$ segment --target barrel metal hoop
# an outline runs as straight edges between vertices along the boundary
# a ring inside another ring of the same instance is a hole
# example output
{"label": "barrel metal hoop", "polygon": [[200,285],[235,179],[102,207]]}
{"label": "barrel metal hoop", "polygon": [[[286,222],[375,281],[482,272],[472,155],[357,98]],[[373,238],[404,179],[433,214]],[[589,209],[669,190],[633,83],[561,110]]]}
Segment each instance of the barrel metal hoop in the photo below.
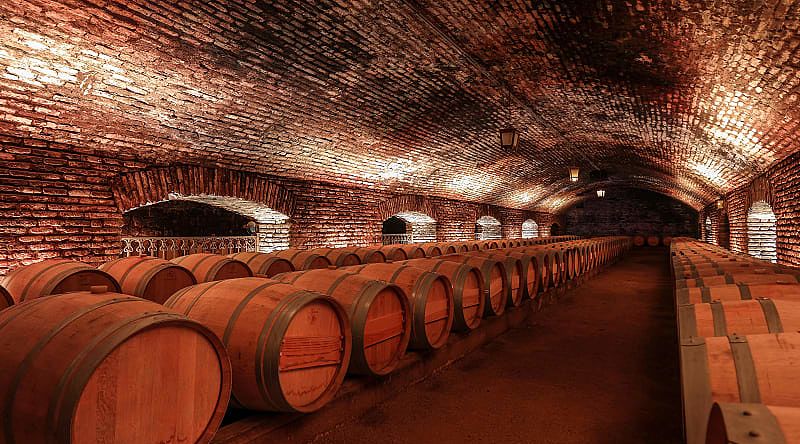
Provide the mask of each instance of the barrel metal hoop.
{"label": "barrel metal hoop", "polygon": [[768,329],[769,333],[782,333],[784,332],[780,315],[772,299],[766,298],[757,298],[758,301],[762,309]]}
{"label": "barrel metal hoop", "polygon": [[723,304],[719,301],[711,301],[710,306],[712,316],[715,336],[727,336],[727,327],[725,314]]}
{"label": "barrel metal hoop", "polygon": [[702,302],[706,303],[710,303],[712,299],[711,298],[711,287],[702,287],[700,288],[701,298]]}
{"label": "barrel metal hoop", "polygon": [[707,348],[704,338],[696,337],[682,339],[680,350],[683,410],[686,436],[688,443],[700,443],[705,441],[705,430],[709,411],[712,404],[711,390],[707,356]]}
{"label": "barrel metal hoop", "polygon": [[749,403],[760,403],[761,400],[756,371],[749,344],[746,337],[733,334],[728,336],[729,344],[736,370],[737,381],[738,385],[740,402]]}
{"label": "barrel metal hoop", "polygon": [[738,284],[741,297],[742,300],[749,300],[753,299],[750,289],[749,285],[747,284]]}
{"label": "barrel metal hoop", "polygon": [[682,339],[697,336],[697,325],[695,309],[695,304],[683,304],[678,307],[678,320],[679,334]]}
{"label": "barrel metal hoop", "polygon": [[787,444],[783,432],[777,419],[770,409],[762,404],[752,403],[720,403],[716,404],[724,418],[725,430],[728,442],[746,444],[766,443],[775,444]]}

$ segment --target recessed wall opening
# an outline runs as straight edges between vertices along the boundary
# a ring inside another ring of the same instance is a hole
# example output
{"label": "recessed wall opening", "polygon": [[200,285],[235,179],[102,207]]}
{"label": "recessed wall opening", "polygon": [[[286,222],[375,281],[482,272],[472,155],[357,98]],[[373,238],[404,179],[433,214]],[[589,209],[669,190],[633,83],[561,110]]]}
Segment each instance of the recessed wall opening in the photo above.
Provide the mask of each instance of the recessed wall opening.
{"label": "recessed wall opening", "polygon": [[483,216],[476,221],[476,230],[475,234],[477,240],[483,240],[502,239],[502,228],[500,223],[496,218],[489,216]]}
{"label": "recessed wall opening", "polygon": [[123,214],[124,219],[122,256],[145,254],[170,258],[192,253],[207,252],[226,254],[244,251],[255,251],[266,252],[289,248],[289,217],[261,204],[236,198],[210,195],[187,196],[171,193],[167,200],[150,204],[127,211]]}
{"label": "recessed wall opening", "polygon": [[522,223],[522,239],[528,239],[535,238],[539,237],[538,226],[537,221],[536,223],[533,219],[529,219]]}
{"label": "recessed wall opening", "polygon": [[426,214],[419,212],[408,211],[398,213],[383,222],[382,233],[382,241],[383,245],[394,244],[411,243],[436,242],[436,220]]}
{"label": "recessed wall opening", "polygon": [[710,216],[707,216],[704,223],[704,241],[709,243],[716,244],[716,241],[713,229],[713,225]]}
{"label": "recessed wall opening", "polygon": [[776,217],[770,205],[764,201],[756,201],[749,209],[747,218],[748,250],[749,254],[760,259],[769,261],[774,263],[777,262],[777,236]]}
{"label": "recessed wall opening", "polygon": [[559,224],[557,223],[553,223],[550,227],[550,231],[549,235],[552,236],[556,236],[561,235],[561,228]]}

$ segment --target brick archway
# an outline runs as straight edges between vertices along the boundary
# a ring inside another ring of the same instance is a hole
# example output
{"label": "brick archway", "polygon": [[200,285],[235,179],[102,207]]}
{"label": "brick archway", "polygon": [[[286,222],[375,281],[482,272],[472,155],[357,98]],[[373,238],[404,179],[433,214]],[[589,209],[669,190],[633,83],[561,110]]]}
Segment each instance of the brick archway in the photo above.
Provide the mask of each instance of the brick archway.
{"label": "brick archway", "polygon": [[171,194],[186,196],[213,196],[226,197],[262,205],[290,217],[294,216],[295,200],[290,191],[261,176],[256,174],[219,168],[211,168],[195,166],[178,166],[143,170],[118,176],[111,184],[116,204],[122,212],[169,199]]}
{"label": "brick archway", "polygon": [[425,196],[407,195],[402,195],[386,200],[378,205],[376,217],[379,221],[385,220],[399,213],[406,212],[413,212],[425,214],[433,219],[439,221],[436,212],[436,208]]}

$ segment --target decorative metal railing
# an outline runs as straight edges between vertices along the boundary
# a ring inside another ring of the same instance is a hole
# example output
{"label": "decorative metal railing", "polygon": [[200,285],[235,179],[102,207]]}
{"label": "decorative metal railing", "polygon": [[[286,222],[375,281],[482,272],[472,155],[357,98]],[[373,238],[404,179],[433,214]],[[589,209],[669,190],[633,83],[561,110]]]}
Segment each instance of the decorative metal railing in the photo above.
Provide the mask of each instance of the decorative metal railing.
{"label": "decorative metal railing", "polygon": [[168,259],[195,253],[206,253],[229,254],[250,251],[258,251],[259,242],[257,236],[221,236],[219,237],[139,237],[121,238],[122,246],[121,257],[136,256],[143,254]]}
{"label": "decorative metal railing", "polygon": [[413,234],[382,234],[382,245],[403,244],[409,244],[414,242]]}

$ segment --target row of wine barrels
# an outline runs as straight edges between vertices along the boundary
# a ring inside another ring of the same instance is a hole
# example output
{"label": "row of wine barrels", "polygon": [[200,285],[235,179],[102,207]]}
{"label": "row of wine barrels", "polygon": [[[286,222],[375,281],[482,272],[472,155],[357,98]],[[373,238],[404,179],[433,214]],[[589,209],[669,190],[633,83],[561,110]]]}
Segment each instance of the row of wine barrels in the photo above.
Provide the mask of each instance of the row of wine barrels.
{"label": "row of wine barrels", "polygon": [[186,443],[208,443],[222,421],[231,393],[231,367],[225,349],[216,335],[200,324],[150,301],[107,291],[106,286],[93,286],[91,292],[72,292],[61,296],[33,299],[0,312],[0,387],[3,442],[33,444],[56,443],[119,443],[129,444],[175,442],[176,436]]}
{"label": "row of wine barrels", "polygon": [[411,304],[411,316],[412,322],[410,348],[423,350],[440,348],[445,345],[452,327],[455,307],[452,287],[451,283],[446,277],[409,264],[392,263],[390,264],[371,264],[344,268],[348,272],[355,273],[362,276],[396,285],[404,291]]}
{"label": "row of wine barrels", "polygon": [[34,299],[49,295],[83,291],[88,291],[94,286],[106,286],[111,292],[120,293],[121,289],[119,283],[107,273],[80,262],[64,259],[50,259],[14,269],[5,276],[0,283],[8,292],[16,303]]}
{"label": "row of wine barrels", "polygon": [[275,276],[276,280],[301,288],[330,296],[342,304],[347,312],[349,317],[353,334],[353,349],[349,372],[354,374],[375,375],[385,375],[394,370],[405,353],[411,337],[412,323],[412,309],[406,293],[399,287],[393,284],[382,282],[341,269],[334,270],[320,269],[288,273]]}
{"label": "row of wine barrels", "polygon": [[753,443],[800,444],[800,407],[785,407],[751,403],[740,403],[720,402],[713,405],[708,421],[708,427],[705,444]]}
{"label": "row of wine barrels", "polygon": [[325,256],[308,250],[296,249],[286,249],[264,254],[288,260],[296,270],[324,269],[334,264]]}
{"label": "row of wine barrels", "polygon": [[479,326],[484,312],[485,300],[485,285],[482,271],[473,265],[459,263],[438,258],[408,260],[403,263],[445,276],[450,282],[452,287],[454,311],[452,330],[457,331],[468,331],[473,330]]}
{"label": "row of wine barrels", "polygon": [[800,372],[800,333],[781,333],[777,334],[759,334],[746,336],[734,335],[719,337],[692,337],[681,340],[681,374],[683,390],[684,411],[688,444],[705,442],[707,423],[712,404],[716,401],[752,403],[781,406],[800,407],[800,388],[794,376]]}
{"label": "row of wine barrels", "polygon": [[318,409],[332,399],[344,379],[351,352],[351,329],[345,311],[337,301],[327,296],[265,278],[251,277],[204,283],[183,289],[166,301],[165,305],[208,327],[221,339],[230,356],[233,380],[231,404],[236,407],[263,411],[310,412]]}
{"label": "row of wine barrels", "polygon": [[[781,268],[755,259],[732,254],[726,250],[688,239],[676,239],[671,246],[680,341],[681,376],[684,420],[687,443],[780,442],[794,430],[800,430],[800,416],[783,415],[784,409],[800,409],[800,391],[792,376],[800,370],[800,284],[794,274],[780,273]],[[791,422],[779,423],[775,412],[781,412],[780,416]],[[735,413],[748,418],[734,418]]]}

